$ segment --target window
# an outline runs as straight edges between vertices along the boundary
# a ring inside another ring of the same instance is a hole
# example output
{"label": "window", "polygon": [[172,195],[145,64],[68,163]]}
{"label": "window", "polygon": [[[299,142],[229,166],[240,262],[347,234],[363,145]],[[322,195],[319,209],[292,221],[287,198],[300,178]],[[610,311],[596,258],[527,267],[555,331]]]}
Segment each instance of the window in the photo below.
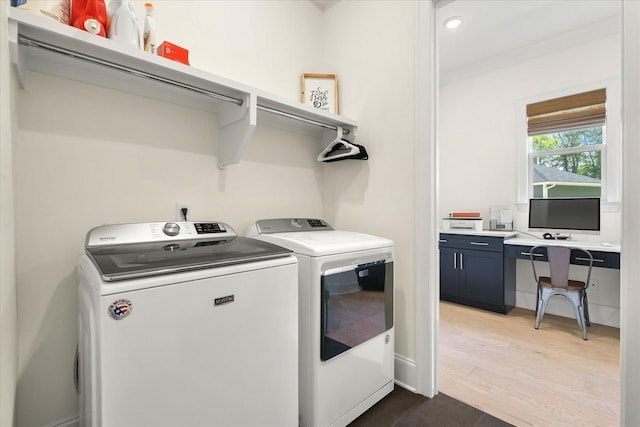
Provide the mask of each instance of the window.
{"label": "window", "polygon": [[569,197],[602,197],[602,161],[605,156],[606,89],[598,89],[590,91],[528,104],[526,108],[527,116],[527,132],[529,139],[528,151],[530,184],[529,193],[534,198]]}
{"label": "window", "polygon": [[[620,82],[617,78],[564,89],[543,95],[521,99],[516,105],[517,159],[517,209],[522,212],[528,211],[529,198],[544,197],[568,197],[582,195],[601,198],[602,212],[618,212],[620,207],[622,158],[621,149],[621,93]],[[589,94],[605,96],[604,103],[589,102],[569,113],[563,101],[570,101],[575,95]],[[579,119],[581,109],[594,114],[583,114],[584,122]],[[537,111],[537,107],[550,107],[542,112]],[[601,104],[601,108],[592,106]],[[604,119],[599,115],[604,112]]]}

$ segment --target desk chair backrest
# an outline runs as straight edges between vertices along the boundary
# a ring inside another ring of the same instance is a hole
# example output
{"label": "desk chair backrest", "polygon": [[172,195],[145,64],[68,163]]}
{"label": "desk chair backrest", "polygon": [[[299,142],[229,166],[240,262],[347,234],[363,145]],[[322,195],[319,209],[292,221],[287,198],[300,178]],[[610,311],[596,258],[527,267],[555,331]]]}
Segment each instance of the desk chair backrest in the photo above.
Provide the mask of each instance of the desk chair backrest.
{"label": "desk chair backrest", "polygon": [[581,248],[573,247],[547,245],[540,245],[531,249],[531,256],[534,274],[537,283],[538,277],[536,273],[535,264],[535,254],[541,254],[541,249],[546,248],[550,272],[550,277],[551,283],[554,287],[567,289],[569,282],[569,274],[571,255],[572,250],[584,253],[584,261],[588,262],[588,266],[587,277],[585,282],[587,288],[590,281],[591,270],[593,261],[592,255],[586,250]]}
{"label": "desk chair backrest", "polygon": [[547,248],[551,282],[554,287],[565,288],[568,286],[571,249],[567,247],[551,246]]}

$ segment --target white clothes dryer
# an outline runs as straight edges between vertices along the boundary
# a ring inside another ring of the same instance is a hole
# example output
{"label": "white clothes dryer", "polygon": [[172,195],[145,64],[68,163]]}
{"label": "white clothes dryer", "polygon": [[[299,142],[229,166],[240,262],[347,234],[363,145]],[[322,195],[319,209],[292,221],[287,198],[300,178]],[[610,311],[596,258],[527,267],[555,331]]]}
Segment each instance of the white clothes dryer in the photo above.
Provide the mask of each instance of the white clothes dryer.
{"label": "white clothes dryer", "polygon": [[293,251],[298,260],[299,294],[299,396],[300,427],[342,427],[348,424],[393,390],[394,382],[393,241],[384,238],[360,233],[335,230],[322,219],[259,219],[249,232],[249,236],[287,248]]}
{"label": "white clothes dryer", "polygon": [[239,236],[227,224],[216,222],[159,222],[99,226],[88,233],[85,249],[79,260],[79,387],[80,425],[96,427],[255,426],[298,427],[297,259],[288,250],[266,242]]}

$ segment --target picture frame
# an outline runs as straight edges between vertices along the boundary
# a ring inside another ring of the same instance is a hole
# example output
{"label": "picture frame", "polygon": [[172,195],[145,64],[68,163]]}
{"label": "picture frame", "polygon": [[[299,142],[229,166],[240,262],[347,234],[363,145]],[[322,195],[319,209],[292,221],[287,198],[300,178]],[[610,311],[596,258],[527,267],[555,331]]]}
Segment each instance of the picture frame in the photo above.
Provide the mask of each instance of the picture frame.
{"label": "picture frame", "polygon": [[338,92],[338,78],[337,74],[304,73],[302,76],[302,103],[313,107],[319,110],[329,112],[335,114],[339,114]]}

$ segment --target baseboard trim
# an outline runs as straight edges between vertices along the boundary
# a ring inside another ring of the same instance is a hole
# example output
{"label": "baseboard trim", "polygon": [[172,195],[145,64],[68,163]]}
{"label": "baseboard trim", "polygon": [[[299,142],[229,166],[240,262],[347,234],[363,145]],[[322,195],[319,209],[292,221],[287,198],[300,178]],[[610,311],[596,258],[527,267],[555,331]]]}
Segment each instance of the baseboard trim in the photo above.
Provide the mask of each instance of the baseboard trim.
{"label": "baseboard trim", "polygon": [[395,353],[394,363],[395,375],[395,383],[415,393],[417,389],[417,384],[416,379],[417,377],[416,362]]}
{"label": "baseboard trim", "polygon": [[73,415],[75,416],[70,416],[64,419],[59,420],[45,426],[43,427],[79,427],[79,416],[77,415]]}

